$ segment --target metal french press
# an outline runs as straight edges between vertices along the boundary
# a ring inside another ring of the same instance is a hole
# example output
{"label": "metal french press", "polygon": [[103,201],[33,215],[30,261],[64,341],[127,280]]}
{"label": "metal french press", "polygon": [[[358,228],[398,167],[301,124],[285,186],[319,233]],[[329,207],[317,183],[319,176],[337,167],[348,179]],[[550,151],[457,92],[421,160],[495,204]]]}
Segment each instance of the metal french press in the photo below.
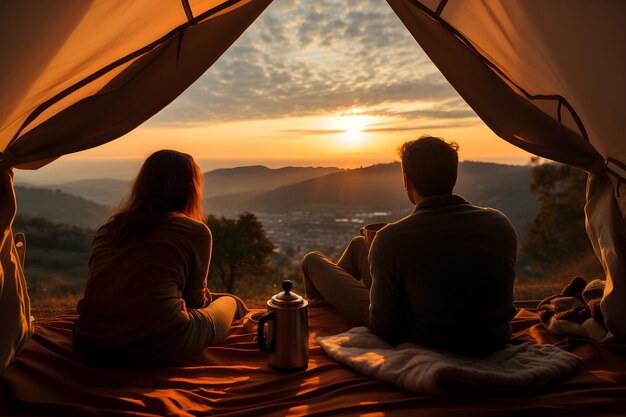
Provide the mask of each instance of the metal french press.
{"label": "metal french press", "polygon": [[[296,371],[306,369],[308,365],[309,351],[308,338],[309,340],[307,309],[308,301],[291,291],[293,284],[291,280],[286,280],[281,283],[284,291],[275,295],[267,302],[268,310],[259,320],[257,331],[257,339],[260,350],[268,354],[270,367],[285,371]],[[265,326],[267,322],[267,337],[266,339]]]}

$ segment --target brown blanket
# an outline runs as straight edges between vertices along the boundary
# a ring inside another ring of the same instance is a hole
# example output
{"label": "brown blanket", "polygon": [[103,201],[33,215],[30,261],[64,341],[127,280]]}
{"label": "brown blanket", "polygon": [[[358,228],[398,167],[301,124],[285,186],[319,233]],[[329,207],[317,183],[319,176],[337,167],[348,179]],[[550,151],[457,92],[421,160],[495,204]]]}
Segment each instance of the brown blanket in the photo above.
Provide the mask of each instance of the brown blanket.
{"label": "brown blanket", "polygon": [[69,313],[38,323],[35,334],[16,361],[0,378],[0,414],[83,416],[93,415],[190,416],[213,414],[232,416],[386,416],[526,416],[559,415],[610,416],[623,415],[626,411],[626,351],[611,350],[550,335],[543,329],[536,314],[521,310],[513,321],[514,343],[526,341],[555,344],[579,356],[584,361],[580,371],[537,392],[501,395],[474,393],[440,396],[418,396],[377,380],[363,376],[330,359],[314,341],[316,337],[347,331],[351,326],[332,309],[318,307],[310,309],[311,357],[309,368],[304,372],[289,374],[269,369],[264,354],[258,351],[253,335],[236,326],[229,337],[220,345],[206,349],[186,366],[142,371],[112,370],[93,367],[76,355],[72,347],[70,330],[77,315]]}

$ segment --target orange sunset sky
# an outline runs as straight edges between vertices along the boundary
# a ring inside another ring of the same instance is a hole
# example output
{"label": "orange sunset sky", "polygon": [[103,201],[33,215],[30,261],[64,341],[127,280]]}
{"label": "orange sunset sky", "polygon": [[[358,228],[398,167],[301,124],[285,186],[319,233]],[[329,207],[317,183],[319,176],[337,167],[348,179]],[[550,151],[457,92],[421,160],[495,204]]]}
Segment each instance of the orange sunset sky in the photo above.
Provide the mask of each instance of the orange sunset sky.
{"label": "orange sunset sky", "polygon": [[517,164],[527,163],[530,155],[501,140],[486,127],[448,84],[420,48],[384,0],[357,1],[329,0],[302,2],[295,0],[275,0],[265,12],[223,56],[204,75],[173,103],[136,130],[113,142],[95,149],[64,157],[37,171],[17,171],[16,180],[36,183],[51,183],[83,178],[132,178],[144,156],[157,149],[172,148],[191,153],[205,170],[243,165],[262,164],[272,167],[289,165],[355,167],[396,160],[396,149],[403,141],[427,133],[459,142],[461,160],[478,160]]}

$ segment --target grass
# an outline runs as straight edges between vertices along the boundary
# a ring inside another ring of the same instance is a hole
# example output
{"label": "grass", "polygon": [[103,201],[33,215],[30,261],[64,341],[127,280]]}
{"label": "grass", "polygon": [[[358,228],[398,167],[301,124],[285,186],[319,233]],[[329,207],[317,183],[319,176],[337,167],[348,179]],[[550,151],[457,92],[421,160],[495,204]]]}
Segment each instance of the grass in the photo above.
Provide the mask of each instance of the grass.
{"label": "grass", "polygon": [[37,320],[52,317],[71,310],[75,310],[77,302],[79,298],[78,294],[68,293],[69,294],[58,296],[49,296],[35,297],[31,298],[31,313]]}
{"label": "grass", "polygon": [[[558,268],[559,273],[553,273],[543,278],[516,280],[515,287],[515,300],[541,300],[551,295],[559,293],[575,275],[581,275],[588,281],[599,277],[600,268],[594,255],[592,254],[577,261]],[[66,311],[75,309],[82,292],[73,282],[68,283],[61,279],[53,279],[48,281],[45,287],[36,286],[31,293],[31,304],[32,314],[38,319],[48,318]],[[275,294],[281,291],[279,277],[260,279],[251,278],[238,283],[234,293],[243,299],[249,308],[257,308],[266,309],[267,301]],[[293,291],[300,295],[304,295],[304,290],[299,272],[292,272],[286,275],[294,284]],[[209,288],[217,291],[218,283],[209,281]]]}
{"label": "grass", "polygon": [[[68,311],[75,310],[78,301],[82,295],[72,293],[68,293],[63,295],[39,295],[31,298],[31,314],[38,319],[43,319],[52,317]],[[567,283],[568,280],[561,281],[557,280],[550,281],[536,280],[532,281],[517,283],[515,290],[516,300],[540,300],[550,295],[560,292]],[[249,293],[243,294],[241,298],[244,300],[249,308],[256,308],[265,309],[267,306],[267,302],[272,295],[280,291],[278,284],[272,288],[268,288],[268,293],[251,294]],[[293,288],[298,294],[303,295],[304,293],[303,289],[297,286]]]}
{"label": "grass", "polygon": [[562,263],[553,267],[552,271],[542,278],[535,278],[520,280],[516,280],[515,291],[517,300],[540,300],[550,295],[558,293],[576,276],[581,276],[589,282],[597,278],[603,278],[604,274],[601,266],[596,256],[592,251],[588,251],[575,260]]}
{"label": "grass", "polygon": [[[80,294],[69,293],[64,295],[46,296],[45,295],[41,296],[31,297],[31,314],[38,320],[49,318],[70,311],[75,311],[78,300],[82,297]],[[266,303],[270,296],[263,295],[254,296],[241,297],[249,308],[266,308]]]}
{"label": "grass", "polygon": [[532,280],[527,282],[516,283],[514,291],[515,291],[515,300],[541,300],[549,296],[560,292],[567,285],[567,281],[562,282],[560,281],[548,281]]}

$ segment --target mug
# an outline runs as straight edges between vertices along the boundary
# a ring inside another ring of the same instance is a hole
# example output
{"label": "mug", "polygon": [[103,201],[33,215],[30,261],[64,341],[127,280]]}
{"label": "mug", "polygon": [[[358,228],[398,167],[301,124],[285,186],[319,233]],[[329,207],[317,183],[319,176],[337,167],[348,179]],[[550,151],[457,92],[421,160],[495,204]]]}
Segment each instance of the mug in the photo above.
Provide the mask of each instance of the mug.
{"label": "mug", "polygon": [[381,222],[383,223],[374,223],[366,225],[360,229],[360,233],[365,239],[367,243],[368,247],[371,247],[372,242],[378,231],[387,225],[388,223]]}

